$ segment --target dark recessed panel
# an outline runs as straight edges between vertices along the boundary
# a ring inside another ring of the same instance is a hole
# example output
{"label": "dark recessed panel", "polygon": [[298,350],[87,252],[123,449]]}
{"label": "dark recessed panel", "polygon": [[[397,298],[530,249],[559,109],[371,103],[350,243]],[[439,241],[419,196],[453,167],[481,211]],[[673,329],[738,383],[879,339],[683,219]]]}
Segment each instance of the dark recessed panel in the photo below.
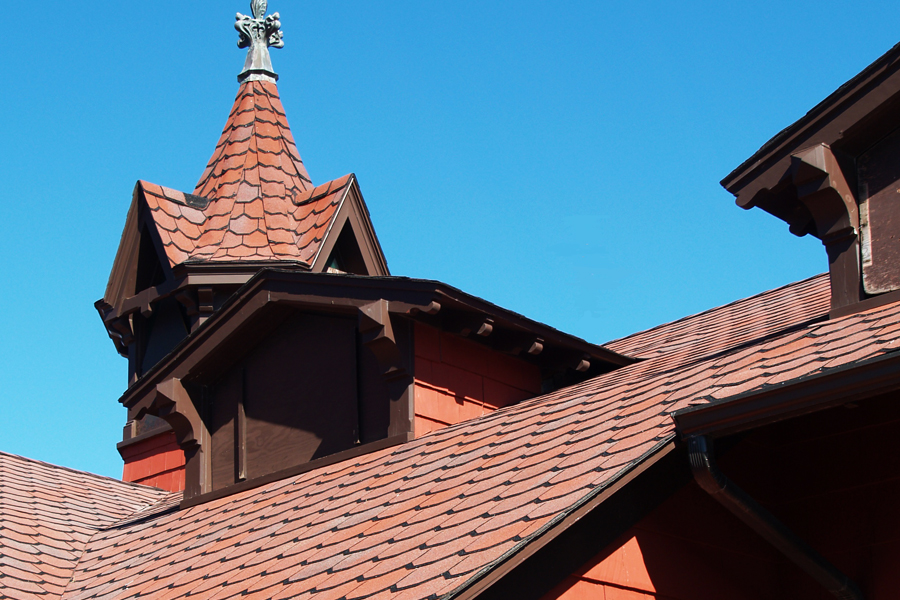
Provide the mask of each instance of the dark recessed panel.
{"label": "dark recessed panel", "polygon": [[231,485],[236,482],[237,459],[235,442],[237,433],[236,418],[242,390],[240,369],[232,369],[215,385],[212,397],[212,406],[210,412],[209,428],[212,444],[211,466],[212,472],[212,489],[216,490]]}
{"label": "dark recessed panel", "polygon": [[861,232],[863,252],[863,282],[865,291],[869,294],[877,294],[900,289],[900,130],[894,132],[858,158],[861,199],[866,198],[866,214],[862,215]]}
{"label": "dark recessed panel", "polygon": [[246,478],[251,479],[356,446],[358,439],[356,340],[356,319],[304,314],[299,314],[284,321],[277,331],[254,349],[245,362],[245,380],[244,411],[246,415]]}

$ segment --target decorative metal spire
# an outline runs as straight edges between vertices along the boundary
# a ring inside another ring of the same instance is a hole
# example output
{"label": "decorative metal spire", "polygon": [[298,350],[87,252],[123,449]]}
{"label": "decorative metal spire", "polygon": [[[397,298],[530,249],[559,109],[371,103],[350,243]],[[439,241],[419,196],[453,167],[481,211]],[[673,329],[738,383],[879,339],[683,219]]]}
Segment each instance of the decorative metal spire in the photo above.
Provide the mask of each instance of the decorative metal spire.
{"label": "decorative metal spire", "polygon": [[274,72],[268,50],[269,47],[282,48],[284,45],[279,13],[274,13],[266,18],[267,0],[251,0],[251,7],[252,17],[237,12],[235,26],[239,34],[238,47],[243,48],[250,47],[243,70],[238,76],[238,81],[242,83],[246,81],[263,81],[276,82],[279,76]]}

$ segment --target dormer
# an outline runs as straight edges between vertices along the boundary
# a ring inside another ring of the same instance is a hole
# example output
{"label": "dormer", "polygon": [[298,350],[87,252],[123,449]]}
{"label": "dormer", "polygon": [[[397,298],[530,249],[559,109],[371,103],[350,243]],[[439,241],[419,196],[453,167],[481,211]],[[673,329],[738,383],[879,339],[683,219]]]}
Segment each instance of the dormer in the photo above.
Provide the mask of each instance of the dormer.
{"label": "dormer", "polygon": [[758,207],[785,221],[796,236],[811,235],[821,240],[826,250],[831,281],[832,317],[900,299],[900,131],[900,49],[899,44],[841,87],[798,121],[782,131],[722,181],[722,185],[736,197],[738,205],[746,209]]}
{"label": "dormer", "polygon": [[634,362],[634,360],[530,320],[438,282],[394,277],[377,278],[265,268],[230,298],[228,302],[172,352],[135,383],[120,399],[134,423],[149,418],[162,419],[172,428],[173,449],[183,452],[185,501],[191,505],[409,440]]}

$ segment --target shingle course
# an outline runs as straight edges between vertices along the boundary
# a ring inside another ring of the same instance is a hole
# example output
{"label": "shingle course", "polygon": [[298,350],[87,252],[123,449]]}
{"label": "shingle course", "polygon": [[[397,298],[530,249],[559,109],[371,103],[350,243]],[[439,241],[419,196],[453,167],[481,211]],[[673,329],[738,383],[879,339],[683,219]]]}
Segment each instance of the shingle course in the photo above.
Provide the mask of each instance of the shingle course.
{"label": "shingle course", "polygon": [[193,193],[210,202],[202,209],[190,207],[184,193],[143,181],[139,184],[171,266],[188,261],[225,262],[240,260],[277,260],[309,263],[316,255],[329,225],[335,216],[350,180],[349,175],[318,186],[313,185],[298,153],[274,83],[254,81],[242,84],[217,146]]}
{"label": "shingle course", "polygon": [[[175,495],[154,496],[155,508],[109,521],[116,526],[93,534],[63,598],[127,598],[140,593],[152,598],[225,597],[435,598],[456,588],[507,554],[525,546],[531,537],[674,437],[674,425],[669,415],[675,410],[893,352],[900,341],[900,305],[890,305],[829,322],[816,322],[826,308],[827,288],[816,278],[742,302],[744,308],[763,323],[731,329],[732,337],[705,332],[705,323],[745,322],[734,305],[720,309],[727,315],[708,313],[620,341],[619,351],[630,348],[647,359],[591,380],[433,433],[410,442],[186,509],[172,510]],[[651,337],[662,341],[659,353],[645,345]],[[777,301],[791,317],[774,318]],[[762,339],[747,348],[752,334]]]}
{"label": "shingle course", "polygon": [[51,465],[0,452],[0,583],[2,595],[11,597],[58,598],[70,578],[86,542],[99,530],[165,496],[166,492]]}

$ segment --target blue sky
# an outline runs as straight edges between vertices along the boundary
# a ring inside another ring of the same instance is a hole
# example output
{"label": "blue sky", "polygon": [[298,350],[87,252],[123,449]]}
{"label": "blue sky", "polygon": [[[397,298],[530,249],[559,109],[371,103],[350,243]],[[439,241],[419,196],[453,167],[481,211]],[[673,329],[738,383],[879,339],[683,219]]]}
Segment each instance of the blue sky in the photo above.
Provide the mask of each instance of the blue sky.
{"label": "blue sky", "polygon": [[[784,224],[759,210],[741,211],[717,182],[770,138],[900,40],[900,6],[886,2],[552,2],[306,2],[271,0],[269,10],[281,12],[286,47],[272,52],[282,98],[300,151],[315,184],[355,171],[393,274],[440,280],[597,343],[825,271],[825,252],[818,240],[792,237]],[[232,15],[250,10],[243,2],[196,0],[189,2],[48,2],[28,8],[5,28],[2,145],[3,184],[0,246],[5,284],[0,287],[1,450],[118,477],[122,463],[115,449],[126,414],[117,401],[126,384],[126,365],[106,336],[92,303],[102,296],[135,182],[139,178],[190,192],[204,169],[233,101],[245,52],[237,48]]]}

